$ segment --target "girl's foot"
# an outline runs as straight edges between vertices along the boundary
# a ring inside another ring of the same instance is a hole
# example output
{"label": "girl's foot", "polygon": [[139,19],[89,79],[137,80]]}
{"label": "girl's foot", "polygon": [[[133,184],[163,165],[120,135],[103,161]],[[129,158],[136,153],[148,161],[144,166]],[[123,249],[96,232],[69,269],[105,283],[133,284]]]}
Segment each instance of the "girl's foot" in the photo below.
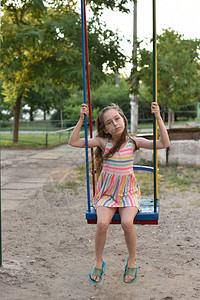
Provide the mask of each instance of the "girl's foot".
{"label": "girl's foot", "polygon": [[[92,268],[88,276],[89,281],[93,283],[98,284],[100,283],[103,277],[104,271],[105,273],[106,264],[103,260],[103,263],[101,265],[101,270],[100,268],[92,267]],[[96,264],[97,266],[99,265],[97,264]]]}
{"label": "girl's foot", "polygon": [[[96,262],[94,266],[94,268],[101,270],[102,270],[102,267],[103,261],[99,262]],[[92,275],[90,276],[92,280],[98,282],[100,278],[99,276]]]}
{"label": "girl's foot", "polygon": [[127,283],[133,282],[134,280],[135,278],[136,280],[137,274],[137,261],[136,259],[132,261],[128,259],[126,260],[128,260],[125,268],[124,278],[124,282]]}

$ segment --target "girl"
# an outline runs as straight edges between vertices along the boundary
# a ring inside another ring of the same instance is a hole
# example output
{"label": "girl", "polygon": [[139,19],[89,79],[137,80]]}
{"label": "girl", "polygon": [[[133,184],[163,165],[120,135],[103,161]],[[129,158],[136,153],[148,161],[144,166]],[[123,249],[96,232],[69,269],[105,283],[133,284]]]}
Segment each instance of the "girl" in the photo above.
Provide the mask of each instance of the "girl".
{"label": "girl", "polygon": [[[131,138],[128,134],[127,130],[128,122],[122,110],[116,104],[112,104],[104,108],[99,114],[97,118],[96,125],[98,134],[93,138],[88,140],[88,147],[97,147],[95,153],[98,181],[94,200],[94,204],[96,208],[97,216],[97,222],[95,238],[95,263],[88,276],[89,280],[94,283],[100,283],[106,266],[103,260],[103,251],[106,240],[106,233],[109,225],[117,209],[120,215],[121,223],[124,233],[129,255],[127,260],[123,278],[124,283],[131,283],[135,281],[137,276],[136,235],[133,225],[134,219],[140,208],[139,204],[140,198],[140,189],[136,181],[133,169],[133,162],[134,152],[140,148],[153,149],[153,141],[142,138],[136,137]],[[159,105],[154,101],[151,105],[151,110],[157,119],[160,132],[160,139],[156,141],[156,148],[159,149],[169,147],[170,143],[167,131],[160,115]],[[71,135],[69,141],[69,145],[82,148],[85,147],[85,139],[79,137],[82,124],[84,119],[84,115],[88,115],[88,106],[85,104],[81,104],[80,118]]]}

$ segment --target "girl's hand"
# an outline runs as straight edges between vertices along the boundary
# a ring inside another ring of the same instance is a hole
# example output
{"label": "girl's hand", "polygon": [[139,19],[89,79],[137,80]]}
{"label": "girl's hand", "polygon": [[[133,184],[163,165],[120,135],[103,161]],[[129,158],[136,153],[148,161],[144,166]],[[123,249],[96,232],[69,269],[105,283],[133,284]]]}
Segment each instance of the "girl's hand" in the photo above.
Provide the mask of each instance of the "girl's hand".
{"label": "girl's hand", "polygon": [[152,102],[151,107],[151,112],[154,113],[156,119],[160,118],[161,117],[160,114],[160,110],[159,106],[156,102]]}
{"label": "girl's hand", "polygon": [[81,106],[80,113],[80,117],[83,121],[84,119],[84,115],[88,115],[89,108],[88,107],[86,104],[82,104]]}

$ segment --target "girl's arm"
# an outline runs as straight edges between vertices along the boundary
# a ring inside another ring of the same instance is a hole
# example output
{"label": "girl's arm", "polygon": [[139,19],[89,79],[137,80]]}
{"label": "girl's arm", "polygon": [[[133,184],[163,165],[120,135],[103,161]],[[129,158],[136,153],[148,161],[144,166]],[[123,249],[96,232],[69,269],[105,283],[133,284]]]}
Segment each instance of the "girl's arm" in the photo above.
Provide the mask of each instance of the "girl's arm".
{"label": "girl's arm", "polygon": [[[80,138],[80,132],[84,119],[84,115],[87,115],[88,113],[88,107],[86,104],[82,104],[81,107],[80,114],[80,118],[71,134],[70,138],[69,139],[68,144],[75,147],[84,148],[85,146],[85,138]],[[106,144],[106,140],[102,138],[98,137],[95,137],[91,139],[88,139],[88,146],[89,148],[96,147],[100,147],[104,150]]]}
{"label": "girl's arm", "polygon": [[[160,110],[158,104],[155,102],[154,101],[151,105],[151,110],[154,114],[157,120],[160,132],[160,136],[159,140],[156,141],[156,147],[157,149],[161,149],[166,148],[170,146],[170,142],[169,138],[168,133],[165,126],[163,121],[160,115]],[[137,138],[135,139],[138,147],[139,148],[153,149],[153,142],[152,140],[148,140],[144,138]]]}

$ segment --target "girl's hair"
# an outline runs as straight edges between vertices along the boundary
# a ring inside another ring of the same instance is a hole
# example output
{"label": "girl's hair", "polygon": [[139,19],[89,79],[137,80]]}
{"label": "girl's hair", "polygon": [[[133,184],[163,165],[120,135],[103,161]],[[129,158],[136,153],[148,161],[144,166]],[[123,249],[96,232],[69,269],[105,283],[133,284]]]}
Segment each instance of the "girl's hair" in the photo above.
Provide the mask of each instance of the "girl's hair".
{"label": "girl's hair", "polygon": [[105,127],[103,117],[105,112],[111,109],[115,109],[123,119],[124,121],[125,127],[123,132],[119,138],[117,142],[109,151],[109,152],[104,155],[102,149],[99,147],[96,148],[95,153],[97,175],[97,177],[99,176],[102,169],[103,161],[103,159],[106,159],[113,156],[115,152],[119,150],[123,143],[127,142],[127,137],[134,143],[136,151],[138,148],[136,142],[129,135],[127,131],[128,125],[128,121],[126,117],[123,112],[118,105],[117,105],[113,103],[112,104],[102,109],[98,115],[96,122],[97,136],[100,137],[111,139],[111,135],[109,133],[105,133]]}

